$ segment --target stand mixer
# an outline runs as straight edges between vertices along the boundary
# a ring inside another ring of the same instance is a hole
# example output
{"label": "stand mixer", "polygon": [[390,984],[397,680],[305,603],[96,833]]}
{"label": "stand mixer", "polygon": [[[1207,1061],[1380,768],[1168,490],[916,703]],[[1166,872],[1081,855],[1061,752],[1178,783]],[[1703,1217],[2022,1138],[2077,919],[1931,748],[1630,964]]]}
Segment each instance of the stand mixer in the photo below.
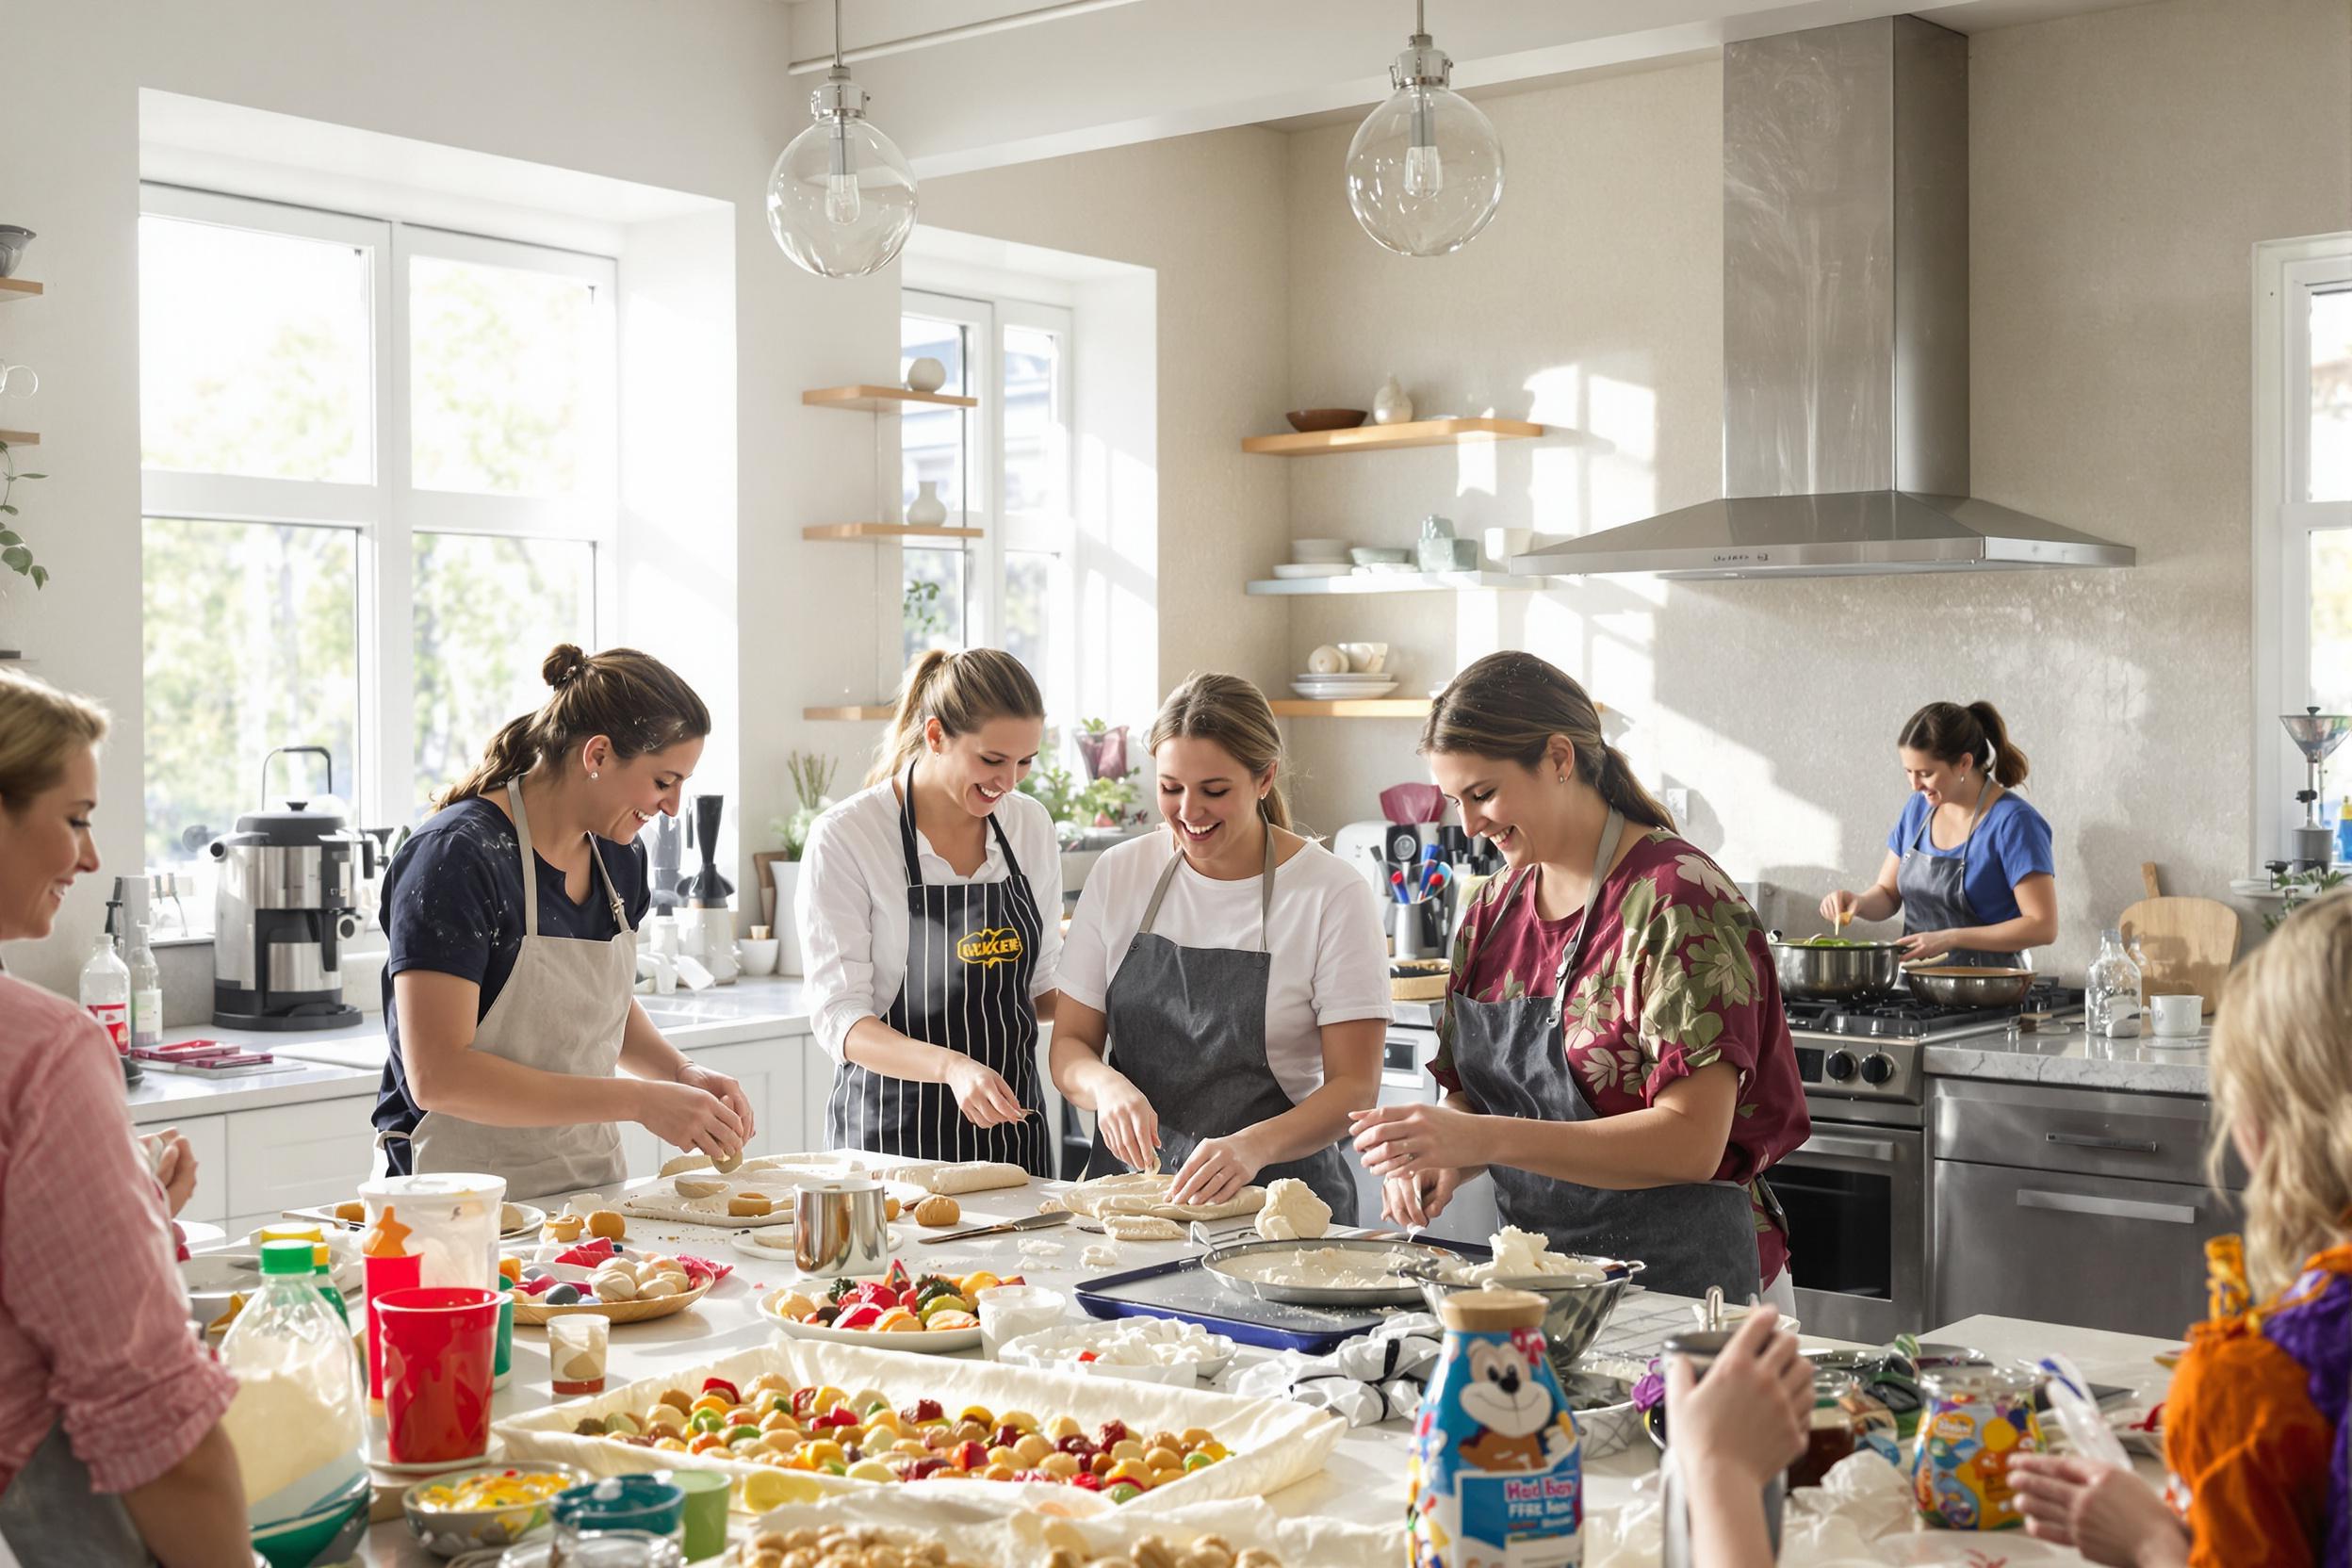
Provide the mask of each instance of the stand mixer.
{"label": "stand mixer", "polygon": [[703,960],[717,984],[732,984],[738,975],[733,912],[728,902],[734,884],[718,871],[716,860],[724,798],[707,793],[696,797],[687,835],[687,846],[701,850],[702,868],[678,881],[678,890],[683,907],[680,918],[700,923],[704,939]]}
{"label": "stand mixer", "polygon": [[2322,714],[2314,705],[2301,714],[2281,716],[2281,723],[2306,760],[2308,770],[2307,787],[2294,795],[2305,808],[2304,822],[2293,829],[2294,847],[2293,869],[2296,871],[2326,870],[2333,863],[2333,833],[2321,815],[2326,760],[2352,730],[2352,715]]}

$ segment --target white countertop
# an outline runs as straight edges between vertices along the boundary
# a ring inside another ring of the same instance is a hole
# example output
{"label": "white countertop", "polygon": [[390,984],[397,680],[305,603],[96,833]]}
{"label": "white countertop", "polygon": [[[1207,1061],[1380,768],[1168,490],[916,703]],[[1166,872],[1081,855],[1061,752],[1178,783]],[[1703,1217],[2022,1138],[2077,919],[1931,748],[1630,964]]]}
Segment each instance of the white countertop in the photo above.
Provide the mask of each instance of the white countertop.
{"label": "white countertop", "polygon": [[[789,1261],[767,1264],[743,1259],[715,1229],[632,1219],[629,1242],[734,1263],[739,1269],[688,1312],[645,1324],[617,1328],[612,1336],[611,1384],[688,1368],[766,1342],[773,1330],[756,1313],[755,1300],[798,1277]],[[1322,1515],[1383,1527],[1397,1521],[1403,1501],[1410,1423],[1402,1420],[1347,1432],[1322,1473],[1270,1495],[1267,1503],[1284,1516]],[[1974,1317],[1934,1331],[1926,1339],[1962,1343],[2004,1360],[2065,1350],[2096,1380],[2128,1386],[2147,1401],[2161,1397],[2170,1376],[2150,1358],[2168,1342],[1995,1317]],[[1048,1267],[1021,1261],[1014,1249],[1020,1237],[1003,1236],[920,1249],[923,1266],[947,1273],[986,1266],[1066,1291],[1080,1281],[1079,1254],[1096,1237],[1064,1227],[1030,1235],[1065,1242],[1065,1256]],[[1587,1465],[1588,1499],[1593,1511],[1615,1510],[1655,1485],[1656,1457],[1646,1444],[1637,1446]],[[512,1383],[495,1397],[500,1417],[550,1403],[544,1329],[516,1329]],[[1877,1560],[1904,1563],[1963,1561],[1981,1538],[1918,1528],[1884,1542]],[[439,1561],[417,1545],[404,1522],[397,1519],[374,1527],[358,1560],[374,1565],[425,1568]],[[1032,1183],[1028,1187],[972,1195],[964,1202],[966,1223],[1034,1213],[1038,1194],[1060,1184]],[[2001,1554],[2010,1561],[2079,1560],[2009,1532],[2001,1539]],[[1120,1246],[1122,1270],[1187,1253],[1188,1244],[1127,1244]],[[1268,1352],[1244,1348],[1236,1365],[1263,1359]],[[1793,1544],[1782,1561],[1812,1561]],[[1673,1298],[1636,1296],[1627,1300],[1662,1304]],[[735,1516],[738,1532],[748,1533],[748,1517]]]}
{"label": "white countertop", "polygon": [[2129,1039],[2091,1038],[2077,1024],[2045,1027],[2011,1039],[1996,1035],[1924,1046],[1924,1069],[1930,1076],[2007,1080],[2146,1093],[2207,1096],[2210,1028],[2177,1041],[2149,1035]]}

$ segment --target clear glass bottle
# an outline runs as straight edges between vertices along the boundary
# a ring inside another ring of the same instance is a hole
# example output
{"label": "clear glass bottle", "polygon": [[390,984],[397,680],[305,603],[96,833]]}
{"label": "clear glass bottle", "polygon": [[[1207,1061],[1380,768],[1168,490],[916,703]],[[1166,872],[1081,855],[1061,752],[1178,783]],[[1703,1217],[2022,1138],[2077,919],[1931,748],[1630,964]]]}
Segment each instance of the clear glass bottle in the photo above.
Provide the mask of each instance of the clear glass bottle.
{"label": "clear glass bottle", "polygon": [[239,1457],[251,1520],[256,1527],[303,1515],[343,1493],[366,1467],[363,1389],[351,1330],[321,1297],[315,1272],[315,1244],[305,1240],[276,1240],[262,1244],[261,1283],[222,1341],[219,1359],[238,1379],[238,1391],[223,1421]]}
{"label": "clear glass bottle", "polygon": [[2099,953],[2088,970],[2085,981],[2085,1031],[2092,1037],[2124,1038],[2136,1037],[2142,1033],[2143,974],[2116,927],[2103,930]]}
{"label": "clear glass bottle", "polygon": [[95,1018],[119,1054],[126,1056],[131,1048],[131,979],[129,971],[116,952],[111,935],[101,934],[78,977],[79,1004]]}
{"label": "clear glass bottle", "polygon": [[148,923],[140,922],[133,925],[124,958],[130,983],[130,1018],[131,1044],[134,1049],[155,1049],[163,1043],[163,1006],[160,970],[150,947]]}

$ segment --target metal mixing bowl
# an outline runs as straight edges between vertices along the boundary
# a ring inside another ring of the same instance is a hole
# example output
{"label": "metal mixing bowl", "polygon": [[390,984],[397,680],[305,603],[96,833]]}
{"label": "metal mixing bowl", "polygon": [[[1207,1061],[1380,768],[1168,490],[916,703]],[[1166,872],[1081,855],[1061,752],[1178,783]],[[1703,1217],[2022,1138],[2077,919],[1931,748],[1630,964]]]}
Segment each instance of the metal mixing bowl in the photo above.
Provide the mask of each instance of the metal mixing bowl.
{"label": "metal mixing bowl", "polygon": [[[1625,1292],[1646,1266],[1641,1262],[1570,1254],[1607,1268],[1608,1276],[1595,1282],[1552,1275],[1520,1276],[1494,1280],[1494,1287],[1527,1291],[1544,1298],[1546,1305],[1542,1329],[1555,1370],[1564,1378],[1607,1324]],[[1465,1283],[1454,1277],[1461,1266],[1431,1264],[1404,1270],[1417,1284],[1429,1310],[1435,1314],[1446,1298],[1460,1291],[1483,1289],[1483,1283]]]}
{"label": "metal mixing bowl", "polygon": [[1913,991],[1924,1001],[1940,1005],[1979,1008],[2015,1004],[2023,999],[2033,985],[2036,974],[2030,969],[1908,965],[1903,970]]}
{"label": "metal mixing bowl", "polygon": [[1767,938],[1783,994],[1799,999],[1845,1000],[1894,990],[1901,979],[1900,949],[1898,943],[1856,940],[1838,945],[1822,945],[1783,939],[1776,931]]}

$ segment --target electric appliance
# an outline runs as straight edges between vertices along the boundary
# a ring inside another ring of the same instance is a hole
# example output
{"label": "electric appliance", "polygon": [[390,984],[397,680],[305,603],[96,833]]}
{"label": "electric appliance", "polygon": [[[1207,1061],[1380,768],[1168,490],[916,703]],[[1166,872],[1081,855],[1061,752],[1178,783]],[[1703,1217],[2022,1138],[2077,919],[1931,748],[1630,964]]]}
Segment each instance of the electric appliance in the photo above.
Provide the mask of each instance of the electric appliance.
{"label": "electric appliance", "polygon": [[[359,878],[376,874],[375,841],[349,829],[341,814],[322,808],[333,799],[332,759],[324,746],[276,747],[264,758],[261,810],[238,816],[234,832],[211,842],[210,853],[219,865],[216,891],[214,1023],[220,1026],[258,1030],[331,1029],[357,1024],[364,1014],[344,1002],[338,961],[341,944],[357,936],[363,924],[356,899]],[[270,765],[279,755],[312,753],[326,760],[328,793],[319,809],[308,799],[285,799],[275,809],[267,803]]]}
{"label": "electric appliance", "polygon": [[735,886],[717,870],[716,858],[725,798],[711,793],[696,796],[687,836],[687,847],[701,849],[701,869],[678,882],[678,892],[686,911],[683,917],[698,925],[702,938],[702,959],[717,984],[733,984],[738,974],[733,911],[729,901]]}
{"label": "electric appliance", "polygon": [[2334,830],[2321,816],[2326,761],[2352,729],[2352,716],[2322,713],[2312,705],[2303,714],[2282,715],[2280,721],[2307,761],[2307,785],[2293,797],[2305,807],[2303,821],[2293,827],[2294,871],[2328,870],[2334,859]]}

